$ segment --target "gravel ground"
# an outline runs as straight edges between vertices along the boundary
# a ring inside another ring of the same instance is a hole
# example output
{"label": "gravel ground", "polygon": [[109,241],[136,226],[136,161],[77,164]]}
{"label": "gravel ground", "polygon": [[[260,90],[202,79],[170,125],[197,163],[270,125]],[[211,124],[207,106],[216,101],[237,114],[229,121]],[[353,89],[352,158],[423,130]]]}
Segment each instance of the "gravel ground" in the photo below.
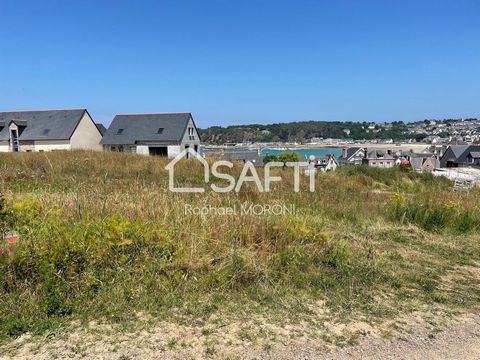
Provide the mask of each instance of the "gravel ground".
{"label": "gravel ground", "polygon": [[322,353],[311,352],[307,349],[302,349],[294,350],[290,353],[276,358],[305,359],[421,359],[440,359],[444,360],[451,359],[480,359],[480,317],[476,317],[464,318],[458,322],[452,323],[442,331],[438,332],[433,332],[426,329],[417,329],[409,336],[395,339],[391,341],[387,341],[379,339],[367,339],[357,346],[345,348],[338,348]]}
{"label": "gravel ground", "polygon": [[[358,345],[339,348],[321,341],[304,338],[292,340],[284,340],[289,338],[288,333],[284,333],[282,337],[278,337],[276,342],[267,347],[247,341],[224,341],[233,338],[228,332],[217,332],[215,345],[209,345],[210,337],[205,337],[192,328],[179,329],[174,325],[162,325],[155,329],[134,334],[120,334],[110,328],[103,328],[98,332],[86,332],[78,331],[57,339],[34,340],[27,335],[20,338],[0,349],[0,359],[116,359],[120,360],[139,359],[297,359],[463,359],[480,359],[480,316],[466,316],[452,321],[446,326],[441,328],[417,324],[409,330],[409,335],[397,334],[391,341],[377,336],[365,336]],[[175,335],[176,342],[172,343],[172,335]]]}

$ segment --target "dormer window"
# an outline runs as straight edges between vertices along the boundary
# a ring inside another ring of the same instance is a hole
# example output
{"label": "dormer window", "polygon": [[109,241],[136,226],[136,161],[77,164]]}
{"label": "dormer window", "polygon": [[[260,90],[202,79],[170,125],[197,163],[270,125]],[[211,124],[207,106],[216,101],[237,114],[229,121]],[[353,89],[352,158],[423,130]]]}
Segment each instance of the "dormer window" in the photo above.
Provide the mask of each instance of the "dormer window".
{"label": "dormer window", "polygon": [[48,135],[50,131],[50,129],[44,129],[43,131],[43,135]]}
{"label": "dormer window", "polygon": [[162,134],[164,130],[164,128],[160,128],[157,130],[157,134]]}
{"label": "dormer window", "polygon": [[124,130],[125,129],[121,128],[119,129],[118,129],[116,134],[119,135],[123,134]]}

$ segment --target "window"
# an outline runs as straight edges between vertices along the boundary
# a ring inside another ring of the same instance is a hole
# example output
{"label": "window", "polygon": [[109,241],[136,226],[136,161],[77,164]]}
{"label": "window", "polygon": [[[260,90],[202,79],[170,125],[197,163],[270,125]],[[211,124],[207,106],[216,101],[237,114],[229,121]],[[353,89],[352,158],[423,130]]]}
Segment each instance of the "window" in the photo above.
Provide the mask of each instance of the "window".
{"label": "window", "polygon": [[45,135],[49,134],[50,130],[51,129],[44,129],[43,131],[43,135]]}
{"label": "window", "polygon": [[157,134],[162,134],[164,130],[164,128],[159,128],[157,132]]}
{"label": "window", "polygon": [[119,135],[123,134],[124,130],[125,129],[121,128],[119,129],[118,129],[116,134]]}
{"label": "window", "polygon": [[189,127],[188,130],[189,138],[190,140],[194,140],[194,129],[193,127]]}

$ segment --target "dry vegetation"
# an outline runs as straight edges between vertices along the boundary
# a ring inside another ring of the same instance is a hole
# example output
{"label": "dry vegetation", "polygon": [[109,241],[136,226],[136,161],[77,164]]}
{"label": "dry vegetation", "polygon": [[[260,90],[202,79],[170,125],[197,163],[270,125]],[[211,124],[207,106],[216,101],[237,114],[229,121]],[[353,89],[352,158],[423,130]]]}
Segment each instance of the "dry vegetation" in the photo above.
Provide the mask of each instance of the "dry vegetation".
{"label": "dry vegetation", "polygon": [[[173,194],[169,192],[165,159],[119,154],[73,152],[57,153],[0,155],[1,228],[21,233],[21,239],[16,245],[0,244],[0,335],[3,342],[27,332],[39,335],[55,333],[76,319],[85,324],[91,320],[135,326],[139,314],[179,324],[198,324],[207,326],[211,318],[252,319],[258,316],[271,323],[296,323],[307,320],[316,326],[319,319],[345,324],[360,321],[376,326],[414,311],[453,314],[478,311],[480,296],[478,269],[480,258],[480,192],[455,194],[449,181],[396,169],[382,170],[359,167],[349,167],[317,176],[315,193],[308,192],[306,183],[300,193],[294,193],[290,170],[278,170],[286,180],[276,183],[271,193],[258,193],[253,186],[244,186],[240,193]],[[281,216],[192,216],[184,214],[184,205],[239,206],[244,203],[295,204],[297,214]],[[202,184],[202,169],[195,163],[184,161],[177,167],[181,183]],[[349,341],[359,335],[338,334],[334,340],[324,333],[322,338],[328,341]],[[259,336],[252,324],[243,335],[247,338]],[[237,166],[231,173],[238,175],[241,169]]]}

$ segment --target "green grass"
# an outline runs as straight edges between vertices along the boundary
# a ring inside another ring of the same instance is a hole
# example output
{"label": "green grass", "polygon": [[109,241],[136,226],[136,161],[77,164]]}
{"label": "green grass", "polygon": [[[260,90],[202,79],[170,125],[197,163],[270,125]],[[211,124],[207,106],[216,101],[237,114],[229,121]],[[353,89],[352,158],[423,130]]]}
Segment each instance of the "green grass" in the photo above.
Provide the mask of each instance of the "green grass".
{"label": "green grass", "polygon": [[[324,300],[331,319],[342,321],[360,318],[376,323],[422,307],[438,311],[477,311],[480,298],[479,281],[467,268],[478,266],[480,258],[478,190],[468,195],[454,193],[448,181],[395,168],[385,170],[362,167],[343,167],[336,172],[317,175],[315,194],[309,192],[305,180],[300,193],[294,193],[291,170],[277,170],[286,180],[274,185],[271,193],[258,193],[253,186],[245,186],[240,193],[173,194],[169,192],[165,159],[119,154],[73,152],[69,153],[11,154],[0,155],[1,228],[21,233],[21,241],[14,245],[0,244],[0,337],[6,339],[28,332],[45,336],[60,329],[74,319],[85,321],[94,319],[122,323],[135,322],[135,314],[141,312],[185,323],[202,323],[218,312],[228,316],[256,313],[275,321],[293,321],[312,316],[312,304]],[[281,216],[260,216],[248,215],[197,217],[184,215],[184,205],[240,206],[243,202],[296,205],[297,214]],[[184,183],[203,185],[202,167],[186,160],[176,170]],[[241,169],[239,164],[231,172],[238,177]],[[213,344],[207,352],[215,352]]]}

